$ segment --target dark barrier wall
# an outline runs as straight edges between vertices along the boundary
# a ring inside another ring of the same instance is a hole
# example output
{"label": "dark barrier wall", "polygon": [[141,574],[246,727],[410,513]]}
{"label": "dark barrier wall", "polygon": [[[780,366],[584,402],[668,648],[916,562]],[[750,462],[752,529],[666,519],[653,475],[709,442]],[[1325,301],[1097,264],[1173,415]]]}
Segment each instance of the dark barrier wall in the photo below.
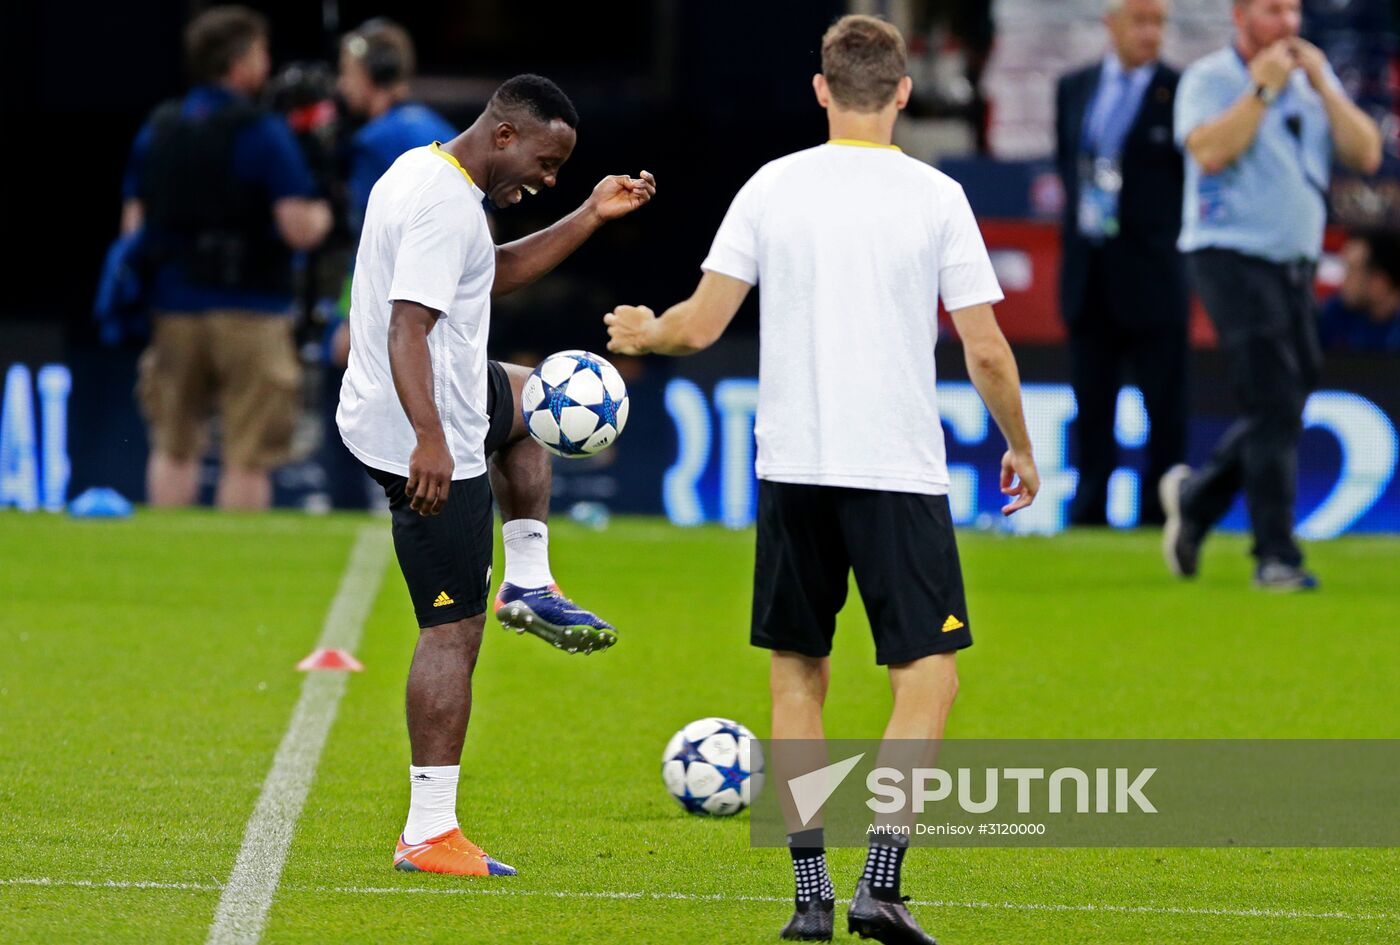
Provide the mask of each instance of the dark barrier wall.
{"label": "dark barrier wall", "polygon": [[[633,400],[628,427],[615,447],[588,461],[556,461],[555,506],[559,511],[581,501],[602,503],[614,512],[665,514],[682,525],[716,520],[738,528],[751,522],[754,510],[753,415],[757,397],[757,345],[736,341],[691,359],[620,361]],[[112,486],[133,499],[143,495],[144,432],[130,394],[134,382],[135,354],[93,350],[75,352],[45,372],[43,357],[6,366],[3,425],[0,429],[0,503],[56,506],[89,486]],[[1300,466],[1298,529],[1304,538],[1321,539],[1348,532],[1400,532],[1400,487],[1394,479],[1400,447],[1400,375],[1394,358],[1353,356],[1329,360],[1322,387],[1308,403]],[[965,374],[959,346],[949,341],[939,349],[940,395],[952,482],[951,502],[958,524],[1042,532],[1060,530],[1077,480],[1069,433],[1076,412],[1063,351],[1059,348],[1022,346],[1017,350],[1025,382],[1026,413],[1044,481],[1036,505],[1006,523],[996,514],[1003,500],[996,488],[1001,439]],[[365,504],[367,481],[347,458],[330,420],[336,385],[313,378],[297,443],[303,458],[277,472],[277,503],[314,509]],[[1148,425],[1139,393],[1130,387],[1120,396],[1117,429],[1122,464],[1110,487],[1111,523],[1127,528],[1137,523],[1137,479]],[[1189,461],[1199,463],[1232,417],[1223,368],[1214,352],[1197,352],[1193,365]],[[1245,526],[1241,505],[1227,516],[1225,528]]]}

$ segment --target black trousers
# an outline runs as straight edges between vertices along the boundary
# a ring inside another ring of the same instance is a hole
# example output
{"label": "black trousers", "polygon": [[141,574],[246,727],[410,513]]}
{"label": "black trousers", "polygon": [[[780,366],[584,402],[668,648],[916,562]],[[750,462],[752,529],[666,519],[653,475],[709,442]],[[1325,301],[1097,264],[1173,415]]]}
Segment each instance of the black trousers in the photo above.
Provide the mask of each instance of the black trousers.
{"label": "black trousers", "polygon": [[1204,532],[1225,514],[1237,493],[1243,488],[1254,540],[1253,556],[1298,565],[1303,557],[1292,535],[1297,484],[1297,453],[1305,402],[1317,384],[1322,361],[1316,322],[1316,304],[1313,292],[1315,265],[1307,261],[1281,264],[1227,250],[1209,249],[1191,253],[1188,265],[1197,290],[1217,330],[1233,396],[1242,416],[1223,434],[1206,466],[1189,480],[1181,500],[1188,526]]}
{"label": "black trousers", "polygon": [[1135,324],[1129,310],[1115,313],[1100,273],[1094,270],[1102,260],[1093,260],[1084,309],[1068,327],[1071,377],[1078,413],[1072,432],[1080,480],[1068,513],[1072,524],[1089,525],[1105,523],[1109,478],[1118,464],[1115,419],[1120,388],[1130,379],[1141,389],[1150,424],[1146,468],[1141,472],[1140,519],[1144,524],[1161,523],[1162,513],[1156,483],[1170,467],[1184,460],[1186,447],[1188,334],[1185,320]]}

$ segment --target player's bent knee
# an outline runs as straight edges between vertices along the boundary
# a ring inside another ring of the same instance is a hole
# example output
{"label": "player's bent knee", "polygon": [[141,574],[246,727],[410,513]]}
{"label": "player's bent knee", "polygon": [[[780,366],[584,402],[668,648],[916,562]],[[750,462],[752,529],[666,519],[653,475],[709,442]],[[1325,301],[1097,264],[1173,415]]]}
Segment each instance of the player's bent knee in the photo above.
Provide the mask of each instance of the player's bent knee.
{"label": "player's bent knee", "polygon": [[506,374],[511,386],[515,401],[519,403],[522,390],[532,373],[532,369],[525,366],[511,363],[499,362]]}

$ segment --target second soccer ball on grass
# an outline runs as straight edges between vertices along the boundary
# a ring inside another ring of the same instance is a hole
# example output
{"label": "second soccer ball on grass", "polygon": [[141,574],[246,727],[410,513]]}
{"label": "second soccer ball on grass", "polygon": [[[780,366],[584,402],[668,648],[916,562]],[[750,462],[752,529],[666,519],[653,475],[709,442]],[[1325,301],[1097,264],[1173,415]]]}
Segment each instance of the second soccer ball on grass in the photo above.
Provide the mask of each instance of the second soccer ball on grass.
{"label": "second soccer ball on grass", "polygon": [[746,727],[729,719],[710,717],[690,723],[672,737],[663,753],[662,776],[667,789],[686,811],[693,814],[727,816],[745,809],[761,790],[764,774],[764,759],[761,746]]}

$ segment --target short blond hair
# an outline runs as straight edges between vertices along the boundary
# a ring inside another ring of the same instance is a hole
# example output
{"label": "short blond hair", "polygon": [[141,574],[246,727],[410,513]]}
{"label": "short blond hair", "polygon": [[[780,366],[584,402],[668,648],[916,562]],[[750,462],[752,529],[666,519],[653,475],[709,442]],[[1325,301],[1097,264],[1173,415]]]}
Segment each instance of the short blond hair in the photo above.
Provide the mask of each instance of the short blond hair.
{"label": "short blond hair", "polygon": [[903,37],[893,25],[877,17],[853,14],[841,17],[825,33],[821,46],[822,72],[833,100],[839,107],[860,112],[878,112],[894,98],[898,84],[906,74],[906,49]]}

